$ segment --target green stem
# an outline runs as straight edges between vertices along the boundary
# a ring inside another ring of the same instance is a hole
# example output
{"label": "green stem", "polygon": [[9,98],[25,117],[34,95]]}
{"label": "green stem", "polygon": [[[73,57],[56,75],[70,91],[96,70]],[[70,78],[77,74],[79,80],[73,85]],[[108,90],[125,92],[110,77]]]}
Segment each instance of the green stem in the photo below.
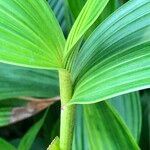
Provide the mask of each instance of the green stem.
{"label": "green stem", "polygon": [[61,117],[60,134],[60,150],[71,150],[72,148],[73,133],[74,125],[74,120],[75,106],[66,106],[67,102],[68,103],[72,96],[72,85],[71,78],[70,74],[66,71],[65,70],[61,70],[59,73],[60,87],[61,105]]}

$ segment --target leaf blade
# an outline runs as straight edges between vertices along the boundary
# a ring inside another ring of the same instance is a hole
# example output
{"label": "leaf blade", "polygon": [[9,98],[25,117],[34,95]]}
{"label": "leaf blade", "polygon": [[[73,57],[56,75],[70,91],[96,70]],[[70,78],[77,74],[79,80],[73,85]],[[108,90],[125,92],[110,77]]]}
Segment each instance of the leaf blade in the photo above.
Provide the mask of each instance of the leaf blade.
{"label": "leaf blade", "polygon": [[21,140],[18,147],[18,150],[30,150],[31,147],[38,133],[44,122],[47,112],[48,111],[46,111],[43,117],[35,124],[34,123],[34,127],[33,125],[29,130],[24,136]]}
{"label": "leaf blade", "polygon": [[23,120],[33,116],[45,109],[46,109],[60,99],[56,97],[51,99],[38,99],[27,97],[22,97],[14,99],[9,99],[1,100],[0,103],[0,127],[2,127],[8,125],[13,124],[15,123]]}
{"label": "leaf blade", "polygon": [[101,25],[94,31],[90,38],[86,42],[80,51],[72,68],[72,73],[75,86],[75,92],[72,99],[72,103],[92,103],[100,101],[131,92],[150,87],[150,77],[149,79],[150,71],[150,54],[149,47],[150,40],[149,35],[150,21],[150,12],[149,10],[150,4],[148,0],[142,1],[131,1],[126,4],[118,10],[111,16]]}
{"label": "leaf blade", "polygon": [[5,146],[5,150],[17,150],[15,147],[6,141],[4,139],[0,138],[0,149],[4,149]]}
{"label": "leaf blade", "polygon": [[80,13],[71,30],[68,37],[65,48],[64,57],[66,57],[71,50],[81,38],[90,27],[96,20],[99,16],[107,4],[109,0],[88,0],[83,8]]}
{"label": "leaf blade", "polygon": [[21,67],[11,65],[0,63],[0,87],[0,100],[2,99],[6,99],[14,97],[23,96],[43,97],[53,97],[59,94],[58,77],[57,72],[46,70],[36,69],[32,69]]}
{"label": "leaf blade", "polygon": [[[77,105],[76,120],[74,136],[73,144],[73,148],[74,150],[78,149],[80,150],[101,149],[106,149],[105,145],[110,145],[105,141],[109,141],[113,143],[113,141],[114,135],[113,137],[109,136],[111,137],[106,136],[110,132],[114,131],[115,133],[115,129],[113,128],[114,124],[112,126],[112,122],[111,119],[115,120],[119,120],[117,121],[118,123],[116,124],[123,124],[121,128],[123,127],[126,130],[127,127],[127,131],[132,138],[131,139],[135,138],[134,143],[135,141],[138,143],[140,131],[141,129],[141,109],[139,96],[137,92],[136,92],[128,94],[117,97],[116,97],[110,100],[106,100],[105,102],[101,102],[96,104],[87,105],[91,114],[90,116],[85,114],[89,114],[89,112],[87,113],[85,110],[86,105]],[[100,113],[102,117],[103,117],[111,123],[108,123],[108,125],[103,124],[103,120],[100,120],[99,117],[98,113]],[[107,111],[111,111],[112,117],[105,116]],[[118,139],[114,144],[117,146],[119,142],[122,142],[118,136],[117,140]],[[95,126],[92,128],[87,128],[87,124],[91,124],[88,126]],[[106,112],[101,113],[101,109],[106,109]],[[121,132],[118,135],[118,132],[114,134],[117,137]],[[102,126],[101,126],[99,122],[102,122],[103,126]],[[107,138],[109,140],[105,140],[105,135]],[[105,126],[110,126],[110,128],[109,129]],[[87,123],[85,117],[87,117]],[[106,130],[104,130],[103,125],[104,126]],[[90,135],[87,133],[91,132]],[[118,119],[114,119],[115,118],[120,118]],[[106,106],[102,105],[106,104]],[[96,111],[97,113],[94,112]],[[102,133],[104,132],[105,134]]]}
{"label": "leaf blade", "polygon": [[[27,1],[25,0],[21,1],[11,0],[6,1],[0,1],[0,10],[1,14],[0,21],[0,34],[1,32],[0,41],[0,62],[9,63],[28,67],[37,68],[58,68],[62,67],[61,58],[62,60],[62,54],[65,42],[65,39],[57,21],[52,11],[46,2],[42,0],[36,1]],[[54,44],[54,42],[57,43],[58,44]]]}
{"label": "leaf blade", "polygon": [[140,97],[139,92],[134,92],[132,93],[131,93],[123,95],[113,98],[112,99],[107,101],[117,112],[124,121],[125,123],[128,127],[132,134],[134,138],[138,142],[140,138],[141,129],[142,121],[141,108]]}
{"label": "leaf blade", "polygon": [[[100,149],[120,150],[123,146],[126,149],[130,149],[132,146],[132,149],[139,149],[137,144],[126,126],[123,121],[118,114],[110,105],[105,102],[100,102],[100,103],[88,105],[84,105],[83,108],[84,113],[83,117],[81,117],[82,122],[83,120],[84,129],[80,135],[78,141],[75,142],[78,142],[73,144],[74,148],[85,149],[94,149],[92,150]],[[87,142],[82,142],[82,146],[78,145],[80,140],[84,140]],[[79,134],[80,132],[79,128],[77,133]],[[80,128],[80,126],[76,127]]]}

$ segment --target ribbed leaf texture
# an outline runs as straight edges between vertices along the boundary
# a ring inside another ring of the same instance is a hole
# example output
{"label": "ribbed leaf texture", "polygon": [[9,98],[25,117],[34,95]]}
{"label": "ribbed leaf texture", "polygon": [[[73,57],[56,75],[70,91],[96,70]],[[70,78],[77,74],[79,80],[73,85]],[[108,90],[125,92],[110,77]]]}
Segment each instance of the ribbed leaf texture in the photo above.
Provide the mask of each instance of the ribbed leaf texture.
{"label": "ribbed leaf texture", "polygon": [[85,4],[87,0],[75,0],[77,1],[72,0],[68,0],[69,5],[75,19],[76,18],[77,18],[78,15],[82,9]]}
{"label": "ribbed leaf texture", "polygon": [[66,62],[67,62],[68,56],[72,53],[72,49],[85,34],[87,31],[89,29],[99,16],[100,15],[107,4],[109,0],[88,0],[80,13],[75,22],[71,30],[67,39],[66,45],[65,46],[64,57]]}
{"label": "ribbed leaf texture", "polygon": [[[91,143],[89,147],[93,150],[100,149],[118,150],[123,148],[126,149],[131,149],[136,150],[139,148],[138,147],[132,136],[126,127],[122,122],[117,114],[111,109],[109,105],[108,105],[104,102],[99,103],[101,104],[85,105],[84,107],[85,121],[85,125],[87,129],[87,133],[89,138],[90,143]],[[95,142],[93,142],[93,138],[95,137],[98,137],[96,138],[95,138]],[[118,141],[119,138],[119,143]]]}
{"label": "ribbed leaf texture", "polygon": [[[135,141],[139,141],[139,135],[141,128],[141,109],[139,104],[140,102],[139,96],[137,92],[117,97],[114,98],[108,101],[95,104],[77,106],[76,121],[75,125],[75,130],[73,146],[73,150],[91,150],[89,149],[95,150],[99,149],[120,150],[122,146],[126,149],[138,149],[138,147]],[[118,141],[119,138],[119,143]]]}
{"label": "ribbed leaf texture", "polygon": [[128,2],[114,13],[105,21],[100,25],[96,29],[89,38],[84,44],[78,54],[72,66],[71,72],[73,77],[74,87],[74,94],[72,99],[72,103],[92,103],[100,101],[117,96],[123,94],[142,89],[150,87],[150,0],[134,0]]}
{"label": "ribbed leaf texture", "polygon": [[52,11],[45,0],[32,1],[26,0],[20,0],[22,1],[14,0],[8,0],[6,1],[2,0],[0,3],[0,15],[1,13],[0,22],[0,62],[10,63],[13,64],[37,68],[44,68],[51,69],[58,68],[62,67],[62,55],[65,43],[65,39],[63,35],[62,31]]}
{"label": "ribbed leaf texture", "polygon": [[128,127],[132,134],[134,138],[138,142],[140,137],[141,129],[142,116],[141,111],[141,106],[139,92],[134,92],[132,93],[131,93],[119,96],[111,99],[112,100],[107,101],[118,113]]}
{"label": "ribbed leaf texture", "polygon": [[45,97],[53,97],[59,94],[58,77],[57,72],[45,70],[37,69],[32,69],[21,67],[0,63],[0,86],[0,99],[13,98],[11,97],[26,96]]}
{"label": "ribbed leaf texture", "polygon": [[61,29],[62,29],[64,34],[67,34],[68,26],[67,22],[68,24],[65,14],[66,11],[65,0],[48,0],[48,2],[52,9],[61,27]]}
{"label": "ribbed leaf texture", "polygon": [[13,121],[13,117],[11,117],[15,114],[14,113],[13,109],[16,108],[18,109],[20,107],[24,107],[27,103],[27,101],[21,101],[17,99],[10,99],[12,100],[8,99],[10,100],[4,100],[2,101],[1,99],[0,104],[0,127],[11,124]]}
{"label": "ribbed leaf texture", "polygon": [[[118,138],[121,145],[124,142],[122,136],[123,131],[124,132],[129,135],[127,139],[127,141],[129,140],[134,145],[136,140],[138,142],[141,129],[141,109],[140,100],[138,92],[134,92],[132,93],[116,97],[110,100],[105,101],[108,103],[98,103],[93,105],[93,104],[87,106],[85,105],[81,105],[77,106],[76,118],[73,145],[73,150],[89,150],[106,149],[105,145],[110,145],[106,142],[109,142],[114,145],[111,146],[113,147],[106,148],[111,150],[115,149],[121,149],[119,144],[118,143],[113,141]],[[119,128],[114,124],[114,120],[117,120],[117,124],[121,126],[121,129],[117,129],[116,133],[116,128]],[[99,119],[99,114],[107,120],[105,123],[105,121],[101,122],[100,117]],[[110,111],[113,117],[108,117],[108,111]],[[106,114],[105,111],[105,110],[102,109],[106,109]],[[88,126],[92,126],[93,127],[88,127]],[[122,132],[118,132],[119,130]]]}

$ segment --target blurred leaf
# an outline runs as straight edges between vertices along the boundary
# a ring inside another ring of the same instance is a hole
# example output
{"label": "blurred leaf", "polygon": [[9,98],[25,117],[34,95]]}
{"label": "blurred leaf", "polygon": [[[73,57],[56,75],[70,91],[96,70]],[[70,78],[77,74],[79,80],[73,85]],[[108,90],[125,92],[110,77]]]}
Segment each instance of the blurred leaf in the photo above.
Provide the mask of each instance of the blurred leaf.
{"label": "blurred leaf", "polygon": [[0,149],[3,150],[17,150],[15,147],[6,141],[4,139],[0,138]]}
{"label": "blurred leaf", "polygon": [[[53,140],[55,137],[60,135],[60,115],[57,120],[58,121],[53,122],[53,128],[52,128],[50,133],[49,131],[50,135],[50,140]],[[51,124],[52,124],[52,123],[51,122]]]}
{"label": "blurred leaf", "polygon": [[68,28],[68,22],[66,21],[68,21],[65,15],[66,11],[65,0],[48,0],[48,2],[52,9],[61,27],[61,29],[62,29],[64,34],[66,35],[68,31],[69,26]]}
{"label": "blurred leaf", "polygon": [[[12,116],[14,115],[13,113],[13,109],[17,108],[21,108],[27,105],[27,101],[25,101],[14,99],[11,99],[7,100],[1,100],[0,103],[0,127],[13,123],[14,121],[13,122],[11,118],[15,118]],[[19,115],[21,114],[16,114]]]}
{"label": "blurred leaf", "polygon": [[47,108],[54,103],[60,99],[60,98],[55,97],[57,98],[47,99],[42,99],[28,98],[24,97],[26,98],[15,99],[1,100],[0,103],[0,127],[10,124],[15,123],[22,120],[30,117],[34,115]]}
{"label": "blurred leaf", "polygon": [[142,119],[141,108],[140,97],[138,92],[134,92],[132,93],[123,95],[113,98],[112,99],[108,101],[117,111],[120,116],[124,121],[130,130],[132,134],[138,143],[140,137],[141,129]]}
{"label": "blurred leaf", "polygon": [[141,95],[142,111],[142,129],[140,141],[140,145],[142,150],[148,150],[150,147],[150,89],[148,89],[141,92],[142,93]]}
{"label": "blurred leaf", "polygon": [[67,0],[69,4],[69,5],[74,17],[77,18],[80,12],[85,4],[87,0],[79,0],[73,1],[75,0]]}
{"label": "blurred leaf", "polygon": [[87,2],[80,13],[73,26],[69,34],[65,48],[64,56],[67,57],[64,59],[68,60],[67,55],[70,55],[71,51],[72,52],[71,50],[82,37],[91,26],[96,20],[102,12],[105,7],[107,4],[109,0],[88,0]]}
{"label": "blurred leaf", "polygon": [[[51,105],[49,110],[46,118],[42,128],[42,134],[43,134],[42,138],[44,139],[45,143],[45,149],[47,148],[57,135],[59,138],[60,132],[60,117],[61,105],[59,100],[58,102],[54,103],[52,106]],[[48,133],[50,134],[47,134]]]}
{"label": "blurred leaf", "polygon": [[58,77],[57,72],[45,70],[37,69],[32,69],[10,65],[0,63],[0,87],[0,99],[13,98],[11,97],[26,96],[45,97],[53,97],[58,95],[59,93],[59,88]]}
{"label": "blurred leaf", "polygon": [[71,72],[73,76],[74,86],[74,92],[71,103],[82,104],[88,103],[93,103],[104,100],[123,94],[143,89],[150,87],[150,48],[150,8],[149,10],[150,4],[149,0],[142,0],[134,1],[134,0],[128,2],[114,13],[99,26],[92,34],[82,47],[72,66]]}
{"label": "blurred leaf", "polygon": [[[101,103],[89,105],[85,105],[84,107],[84,111],[85,125],[87,129],[87,133],[89,138],[90,144],[90,149],[95,150],[100,149],[104,149],[119,150],[123,148],[126,149],[133,149],[137,150],[138,149],[138,145],[135,142],[127,128],[118,115],[107,103],[103,102],[101,102]],[[93,136],[96,137],[93,142]]]}
{"label": "blurred leaf", "polygon": [[5,1],[0,1],[0,11],[1,15],[0,20],[0,62],[8,63],[35,68],[48,68],[46,69],[55,68],[62,68],[62,55],[65,43],[65,39],[62,32],[60,27],[52,11],[45,0],[31,1],[24,0],[20,1],[12,0]]}
{"label": "blurred leaf", "polygon": [[60,146],[59,145],[60,141],[58,137],[56,137],[52,142],[48,148],[47,150],[60,150]]}
{"label": "blurred leaf", "polygon": [[[74,1],[72,0],[68,0],[69,5],[74,17],[77,18],[80,12],[87,1],[88,0],[78,0]],[[104,11],[105,11],[104,14],[101,14],[100,19],[105,13],[109,13],[109,12],[112,8],[112,10],[116,9],[113,7],[117,7],[123,3],[120,3],[120,0],[112,0],[108,2],[109,7],[111,7],[111,9],[105,8]],[[108,7],[107,5],[106,7]]]}
{"label": "blurred leaf", "polygon": [[31,147],[36,137],[44,122],[45,118],[47,114],[47,110],[44,115],[36,124],[32,126],[29,130],[24,136],[21,140],[19,145],[18,150],[30,150]]}
{"label": "blurred leaf", "polygon": [[33,144],[31,150],[46,150],[45,143],[44,139],[41,137],[37,137],[37,138]]}
{"label": "blurred leaf", "polygon": [[[135,140],[138,141],[141,128],[141,111],[139,103],[139,97],[138,93],[134,92],[134,93],[129,94],[113,98],[112,100],[106,101],[107,103],[106,104],[101,102],[94,105],[93,104],[89,105],[79,105],[77,108],[76,120],[75,125],[75,131],[74,135],[73,150],[88,150],[93,149],[91,150],[102,149],[112,149],[116,146],[115,150],[117,149],[121,149],[121,145],[128,146],[125,144],[135,144],[133,137],[134,135]],[[107,148],[108,142],[110,142],[112,146],[108,147]],[[126,147],[125,149],[131,149]]]}
{"label": "blurred leaf", "polygon": [[[83,108],[85,106],[81,105],[77,105],[76,113],[75,124],[74,134],[73,141],[72,150],[90,150],[89,148],[89,144],[87,130],[85,126],[85,121],[84,119]],[[93,139],[94,141],[95,136]]]}

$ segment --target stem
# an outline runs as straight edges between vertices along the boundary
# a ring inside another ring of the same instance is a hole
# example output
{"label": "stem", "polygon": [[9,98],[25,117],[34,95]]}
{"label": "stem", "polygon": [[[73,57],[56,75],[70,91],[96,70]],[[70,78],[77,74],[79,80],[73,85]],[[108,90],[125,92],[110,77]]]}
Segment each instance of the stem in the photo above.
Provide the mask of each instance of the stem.
{"label": "stem", "polygon": [[61,117],[60,134],[60,150],[71,150],[72,148],[73,133],[74,125],[74,120],[75,106],[66,106],[67,102],[68,103],[72,96],[72,85],[71,78],[70,74],[66,71],[65,70],[61,70],[59,73],[60,85],[61,104]]}

